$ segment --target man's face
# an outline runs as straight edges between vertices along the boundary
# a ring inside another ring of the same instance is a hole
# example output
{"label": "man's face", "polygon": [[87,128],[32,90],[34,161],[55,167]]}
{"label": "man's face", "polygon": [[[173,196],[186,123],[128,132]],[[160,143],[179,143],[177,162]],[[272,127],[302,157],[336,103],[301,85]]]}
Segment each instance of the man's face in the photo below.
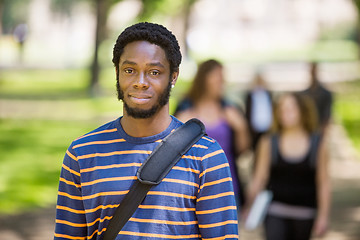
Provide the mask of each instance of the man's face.
{"label": "man's face", "polygon": [[117,84],[118,98],[123,101],[125,110],[130,117],[137,118],[149,118],[156,114],[161,108],[168,104],[169,97],[170,95],[171,85],[175,84],[178,75],[177,71],[170,76],[170,66],[165,54],[165,51],[160,47],[145,41],[135,41],[126,45],[120,59],[118,69],[118,80]]}

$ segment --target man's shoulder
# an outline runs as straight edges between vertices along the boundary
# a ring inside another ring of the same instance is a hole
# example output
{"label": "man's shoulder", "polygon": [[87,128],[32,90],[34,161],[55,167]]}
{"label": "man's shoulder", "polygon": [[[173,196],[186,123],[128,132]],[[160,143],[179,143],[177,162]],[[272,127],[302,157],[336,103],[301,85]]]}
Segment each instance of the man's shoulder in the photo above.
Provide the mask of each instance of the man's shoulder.
{"label": "man's shoulder", "polygon": [[[211,151],[218,150],[219,148],[221,149],[220,145],[212,138],[205,134],[205,135],[200,138],[192,147],[191,149],[193,150],[197,149],[201,149],[205,150],[204,153],[208,152],[208,150]],[[175,128],[177,128],[184,124],[184,122],[182,122],[175,117],[173,116],[172,117],[174,120],[175,125],[174,123]]]}
{"label": "man's shoulder", "polygon": [[205,155],[210,154],[214,152],[223,151],[221,147],[218,142],[214,139],[208,136],[209,135],[205,135],[200,139],[199,139],[197,143],[196,143],[192,146],[192,150],[194,150],[198,153],[196,155],[199,157],[201,157]]}
{"label": "man's shoulder", "polygon": [[87,133],[79,137],[72,142],[75,144],[79,144],[84,143],[90,141],[98,140],[99,141],[108,138],[118,131],[116,122],[120,120],[118,119],[117,119],[106,123]]}

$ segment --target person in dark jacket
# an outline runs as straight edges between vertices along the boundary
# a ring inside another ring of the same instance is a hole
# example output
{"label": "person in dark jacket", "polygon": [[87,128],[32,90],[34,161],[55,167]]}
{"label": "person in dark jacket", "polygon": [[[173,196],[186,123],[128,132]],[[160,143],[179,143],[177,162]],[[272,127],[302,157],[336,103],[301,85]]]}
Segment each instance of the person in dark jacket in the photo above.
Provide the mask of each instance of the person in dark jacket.
{"label": "person in dark jacket", "polygon": [[318,74],[318,65],[315,61],[310,64],[310,71],[311,79],[310,86],[301,93],[310,96],[313,100],[315,104],[317,110],[318,118],[318,130],[322,133],[326,132],[328,126],[331,118],[331,111],[333,100],[332,93],[319,81]]}

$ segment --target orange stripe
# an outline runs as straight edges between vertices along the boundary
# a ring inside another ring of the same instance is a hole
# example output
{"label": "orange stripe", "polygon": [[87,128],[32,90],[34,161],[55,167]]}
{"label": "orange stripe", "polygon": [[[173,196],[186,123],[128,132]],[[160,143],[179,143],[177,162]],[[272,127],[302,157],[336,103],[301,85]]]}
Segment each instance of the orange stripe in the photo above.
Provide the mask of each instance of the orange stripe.
{"label": "orange stripe", "polygon": [[165,178],[164,177],[163,182],[167,182],[178,183],[187,185],[197,187],[198,189],[199,185],[196,183],[195,183],[187,181],[177,179]]}
{"label": "orange stripe", "polygon": [[195,196],[191,196],[182,194],[173,193],[169,192],[153,191],[149,191],[148,194],[149,195],[160,195],[165,196],[180,197],[189,199],[193,199],[197,198]]}
{"label": "orange stripe", "polygon": [[126,231],[121,231],[120,234],[127,235],[135,236],[148,237],[161,238],[178,239],[198,238],[200,238],[200,236],[199,234],[185,235],[170,235],[160,234],[142,233]]}
{"label": "orange stripe", "polygon": [[200,173],[200,171],[195,169],[190,168],[186,168],[177,166],[174,166],[173,169],[178,170],[184,171],[191,172],[198,174]]}
{"label": "orange stripe", "polygon": [[112,205],[104,205],[106,206],[102,205],[99,205],[98,207],[91,209],[86,209],[85,212],[87,213],[91,213],[96,211],[100,209],[104,209],[102,210],[109,208],[116,208],[121,204],[116,204]]}
{"label": "orange stripe", "polygon": [[76,237],[68,235],[63,234],[59,234],[55,233],[54,236],[56,237],[69,239],[78,240],[85,240],[88,238],[86,237]]}
{"label": "orange stripe", "polygon": [[200,160],[198,161],[202,160],[202,157],[198,157],[189,155],[183,155],[182,158],[196,160]]}
{"label": "orange stripe", "polygon": [[75,140],[81,139],[85,137],[86,137],[99,134],[104,133],[108,133],[117,131],[117,129],[116,128],[112,129],[109,129],[100,131],[87,134],[80,137]]}
{"label": "orange stripe", "polygon": [[62,210],[63,210],[74,213],[81,214],[85,214],[85,210],[78,210],[63,206],[57,205],[56,208]]}
{"label": "orange stripe", "polygon": [[149,223],[165,224],[170,225],[194,225],[198,223],[198,221],[190,221],[186,222],[180,221],[170,221],[164,220],[148,219],[130,218],[129,220],[134,222]]}
{"label": "orange stripe", "polygon": [[115,140],[110,140],[98,141],[88,142],[80,144],[75,145],[74,144],[73,149],[81,147],[90,145],[107,144],[119,142],[125,142],[125,139],[113,139]]}
{"label": "orange stripe", "polygon": [[80,200],[86,200],[98,197],[99,196],[122,195],[127,194],[128,190],[124,191],[120,191],[108,192],[100,192],[92,195],[84,196],[74,196],[64,192],[58,192],[58,195],[67,197],[71,199]]}
{"label": "orange stripe", "polygon": [[89,172],[97,170],[109,169],[125,167],[135,166],[137,167],[141,166],[141,163],[127,163],[125,164],[115,164],[103,166],[98,166],[90,168],[82,169],[80,171],[81,173],[85,172]]}
{"label": "orange stripe", "polygon": [[198,176],[201,177],[206,173],[210,172],[223,168],[228,167],[229,165],[228,163],[224,163],[219,165],[203,170],[205,171],[203,172]]}
{"label": "orange stripe", "polygon": [[204,136],[202,138],[210,142],[214,143],[215,141],[214,140]]}
{"label": "orange stripe", "polygon": [[72,185],[78,188],[82,187],[79,185],[81,184],[76,184],[73,182],[72,182],[60,177],[60,181],[65,183],[69,185]]}
{"label": "orange stripe", "polygon": [[76,161],[78,161],[78,160],[73,154],[68,151],[70,150],[67,150],[66,153],[69,157]]}
{"label": "orange stripe", "polygon": [[207,224],[199,225],[199,228],[210,228],[222,226],[230,224],[237,224],[239,223],[235,220],[227,220],[227,221],[216,223],[211,224]]}
{"label": "orange stripe", "polygon": [[204,156],[203,156],[202,160],[212,157],[219,154],[223,153],[225,152],[221,149],[219,150],[218,150],[214,152],[208,154]]}
{"label": "orange stripe", "polygon": [[80,200],[82,200],[82,197],[80,196],[74,196],[64,192],[58,192],[58,195],[67,197],[71,199]]}
{"label": "orange stripe", "polygon": [[203,145],[198,144],[194,144],[193,147],[205,149],[208,149],[208,147]]}
{"label": "orange stripe", "polygon": [[109,220],[114,216],[105,216],[105,217],[101,219],[99,218],[98,218],[94,221],[90,223],[87,224],[87,226],[91,226],[97,223],[98,222],[104,222],[105,220]]}
{"label": "orange stripe", "polygon": [[144,209],[158,209],[162,210],[177,211],[183,212],[194,211],[197,209],[193,208],[185,208],[171,207],[156,205],[139,205],[138,209],[139,208]]}
{"label": "orange stripe", "polygon": [[71,169],[67,166],[63,164],[62,163],[62,167],[66,170],[75,175],[80,176],[80,173],[77,172]]}
{"label": "orange stripe", "polygon": [[[98,232],[97,228],[91,236],[83,237],[76,237],[68,235],[63,234],[59,234],[55,233],[54,236],[57,237],[69,239],[78,240],[83,240],[90,239],[97,233],[98,233]],[[99,235],[100,234],[107,229],[105,227],[100,233],[99,231]]]}
{"label": "orange stripe", "polygon": [[[106,216],[106,217],[100,220],[99,218],[94,221],[94,222],[88,224],[84,223],[86,224],[79,224],[73,223],[66,221],[60,220],[56,220],[56,223],[66,224],[66,225],[74,227],[82,227],[91,226],[95,224],[95,223],[99,221],[102,222],[106,220],[109,220],[113,217],[111,216]],[[93,237],[98,231],[99,230],[95,230],[93,234],[89,237],[86,239],[89,239]],[[107,229],[103,229],[100,233],[101,235],[101,232],[105,231]],[[70,236],[69,237],[72,239],[75,239]],[[69,235],[65,235],[67,236]]]}
{"label": "orange stripe", "polygon": [[226,239],[231,238],[239,239],[239,236],[234,234],[229,234],[221,237],[209,238],[201,238],[204,240],[222,240]]}
{"label": "orange stripe", "polygon": [[99,235],[100,235],[108,229],[104,228],[100,231],[96,230],[95,231],[90,237],[87,238],[90,239],[91,239],[94,234],[98,232],[98,234]]}
{"label": "orange stripe", "polygon": [[106,178],[98,179],[93,181],[82,183],[82,186],[87,186],[92,185],[97,183],[106,182],[116,181],[127,180],[135,180],[138,178],[135,176],[127,176],[123,177],[118,177]]}
{"label": "orange stripe", "polygon": [[205,187],[210,186],[221,183],[226,182],[232,181],[232,178],[230,177],[226,178],[225,178],[210,182],[208,182],[204,184],[201,186],[200,187],[201,190],[204,186]]}
{"label": "orange stripe", "polygon": [[125,190],[127,191],[122,191],[106,192],[100,192],[95,194],[82,197],[83,200],[86,200],[94,198],[101,196],[108,196],[119,195],[123,195],[127,194],[129,190]]}
{"label": "orange stripe", "polygon": [[[156,209],[163,210],[176,211],[185,212],[190,211],[194,211],[197,209],[193,208],[183,208],[171,207],[156,205],[139,205],[138,209],[139,208],[144,209]],[[95,212],[100,209],[115,208],[116,208],[120,205],[119,204],[116,204],[112,205],[99,205],[98,207],[91,209],[86,209],[85,211],[86,213],[90,213]],[[69,209],[69,211],[75,212],[76,210]],[[80,212],[78,213],[83,213],[81,212]]]}
{"label": "orange stripe", "polygon": [[205,214],[210,214],[224,211],[231,210],[235,210],[237,209],[236,206],[229,206],[220,208],[208,210],[199,211],[196,211],[196,214],[200,214],[198,215]]}
{"label": "orange stripe", "polygon": [[208,200],[222,197],[227,196],[234,195],[234,192],[225,192],[223,193],[218,194],[214,195],[213,195],[202,197],[198,199],[197,198],[197,202],[205,200]]}
{"label": "orange stripe", "polygon": [[117,151],[105,153],[98,153],[83,155],[78,157],[78,159],[84,159],[94,157],[103,157],[116,155],[131,154],[151,154],[151,151],[139,150],[129,150],[127,151]]}
{"label": "orange stripe", "polygon": [[88,225],[85,223],[73,223],[68,221],[56,219],[56,221],[54,222],[58,223],[63,224],[74,227],[85,227]]}

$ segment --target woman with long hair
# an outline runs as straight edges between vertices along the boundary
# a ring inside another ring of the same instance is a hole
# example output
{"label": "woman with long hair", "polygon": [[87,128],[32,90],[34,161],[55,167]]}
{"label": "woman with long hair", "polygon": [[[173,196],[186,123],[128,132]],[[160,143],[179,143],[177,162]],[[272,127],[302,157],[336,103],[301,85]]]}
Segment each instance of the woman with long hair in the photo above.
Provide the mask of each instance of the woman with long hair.
{"label": "woman with long hair", "polygon": [[207,134],[218,142],[223,149],[228,159],[230,167],[235,194],[238,206],[240,206],[243,195],[236,164],[237,156],[248,148],[250,143],[247,125],[245,118],[236,107],[225,101],[224,94],[224,87],[225,83],[223,73],[223,66],[220,62],[211,59],[204,62],[199,65],[198,70],[190,90],[174,114],[180,121],[185,121],[192,118],[199,118],[205,125]]}
{"label": "woman with long hair", "polygon": [[[274,113],[274,128],[272,134],[264,137],[260,140],[254,174],[249,184],[247,197],[246,210],[250,207],[258,193],[265,188],[273,192],[273,198],[268,208],[264,223],[266,240],[309,240],[312,234],[319,236],[323,235],[326,231],[328,224],[330,201],[330,187],[328,171],[328,158],[325,143],[315,130],[317,121],[316,111],[311,100],[305,96],[297,93],[288,93],[281,96],[275,104]],[[247,210],[243,213],[247,215]]]}

